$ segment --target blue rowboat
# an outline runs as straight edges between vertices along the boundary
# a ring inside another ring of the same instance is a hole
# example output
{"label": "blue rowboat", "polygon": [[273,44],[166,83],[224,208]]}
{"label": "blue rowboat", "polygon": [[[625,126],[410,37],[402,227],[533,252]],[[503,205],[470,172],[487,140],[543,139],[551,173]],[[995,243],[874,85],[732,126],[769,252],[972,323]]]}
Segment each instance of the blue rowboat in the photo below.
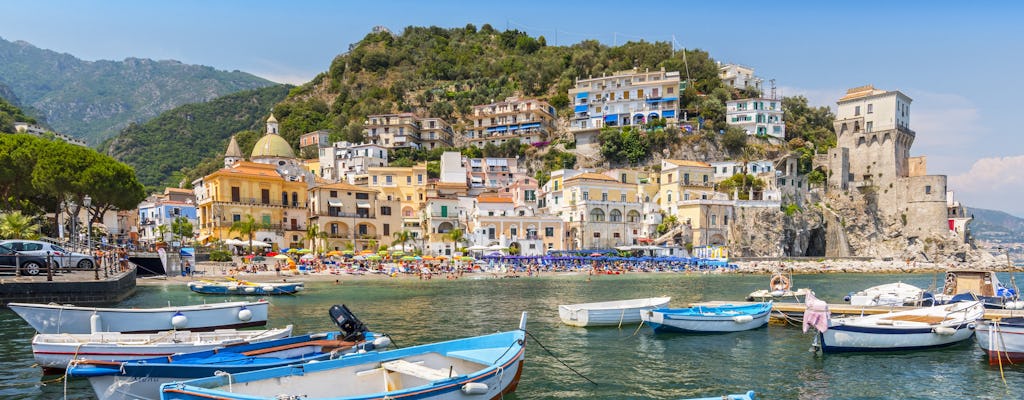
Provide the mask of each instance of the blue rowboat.
{"label": "blue rowboat", "polygon": [[343,357],[335,360],[254,371],[238,374],[225,374],[183,382],[164,384],[161,388],[161,400],[257,399],[285,399],[314,398],[323,400],[362,399],[496,399],[515,390],[521,375],[525,349],[525,331],[526,315],[524,311],[518,330],[461,339],[381,352],[371,352]]}
{"label": "blue rowboat", "polygon": [[714,333],[734,332],[755,329],[766,325],[772,308],[772,302],[744,305],[725,305],[713,307],[669,308],[656,309],[642,313],[642,320],[651,326],[657,332]]}
{"label": "blue rowboat", "polygon": [[367,331],[364,324],[355,317],[345,305],[331,307],[330,314],[342,331],[313,334],[256,343],[230,346],[217,349],[150,358],[124,361],[80,360],[72,362],[66,373],[70,377],[88,378],[99,400],[155,399],[160,397],[160,384],[212,376],[219,373],[231,374],[260,369],[341,358],[348,354],[370,351],[387,347],[391,343],[388,337]]}
{"label": "blue rowboat", "polygon": [[289,294],[296,294],[304,289],[304,283],[300,282],[268,283],[270,282],[251,282],[242,280],[214,281],[203,280],[199,281],[188,282],[189,289],[197,293],[206,294],[229,295],[250,295],[255,296]]}

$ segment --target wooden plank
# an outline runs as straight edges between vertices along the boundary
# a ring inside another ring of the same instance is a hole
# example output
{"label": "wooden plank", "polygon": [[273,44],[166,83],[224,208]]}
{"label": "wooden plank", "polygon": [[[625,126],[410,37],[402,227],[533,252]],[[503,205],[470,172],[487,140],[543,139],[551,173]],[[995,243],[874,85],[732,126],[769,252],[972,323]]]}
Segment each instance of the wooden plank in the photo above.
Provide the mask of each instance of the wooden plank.
{"label": "wooden plank", "polygon": [[417,364],[411,363],[401,359],[381,363],[381,367],[389,371],[397,372],[430,381],[440,380],[449,378],[449,372],[436,369]]}

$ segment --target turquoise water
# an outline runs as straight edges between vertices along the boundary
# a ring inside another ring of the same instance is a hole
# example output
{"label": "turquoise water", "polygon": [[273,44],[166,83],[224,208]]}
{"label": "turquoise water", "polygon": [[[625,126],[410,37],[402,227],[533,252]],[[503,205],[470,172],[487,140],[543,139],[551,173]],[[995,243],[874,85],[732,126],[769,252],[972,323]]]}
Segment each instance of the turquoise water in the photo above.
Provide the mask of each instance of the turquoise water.
{"label": "turquoise water", "polygon": [[[565,368],[529,339],[525,367],[517,392],[508,399],[674,399],[756,391],[763,399],[940,398],[998,399],[1024,397],[1024,366],[1006,366],[1007,387],[1001,382],[999,367],[991,367],[973,341],[942,350],[917,353],[819,356],[808,352],[813,337],[792,326],[772,326],[752,331],[721,335],[652,334],[650,328],[632,326],[620,328],[574,328],[559,323],[556,305],[561,304],[669,295],[675,308],[699,300],[742,300],[748,292],[767,286],[767,276],[656,274],[632,274],[621,276],[596,276],[588,283],[585,275],[508,279],[474,279],[472,275],[456,281],[378,280],[309,283],[302,295],[271,298],[270,321],[275,326],[294,324],[298,333],[334,329],[326,314],[329,305],[346,303],[371,329],[392,334],[399,347],[515,329],[522,311],[530,311],[528,330],[560,359],[596,382],[594,386]],[[0,310],[0,333],[8,340],[0,341],[0,399],[63,399],[94,399],[86,381],[50,382],[33,365],[30,344],[32,329],[9,310]],[[934,275],[835,275],[795,276],[795,287],[809,287],[828,302],[840,302],[846,293],[879,284],[901,281],[925,287],[933,283]],[[229,298],[192,294],[182,283],[140,288],[138,294],[118,306],[141,307],[221,301]]]}

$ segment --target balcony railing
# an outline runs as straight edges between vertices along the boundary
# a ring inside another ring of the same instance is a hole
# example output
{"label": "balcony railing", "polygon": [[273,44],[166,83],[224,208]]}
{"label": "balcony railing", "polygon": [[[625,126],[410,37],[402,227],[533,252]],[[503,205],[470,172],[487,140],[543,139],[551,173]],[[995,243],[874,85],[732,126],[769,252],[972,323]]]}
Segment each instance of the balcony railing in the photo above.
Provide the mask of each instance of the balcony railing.
{"label": "balcony railing", "polygon": [[307,203],[303,202],[291,202],[267,201],[265,202],[258,198],[250,198],[242,197],[240,198],[232,198],[230,201],[226,200],[213,200],[215,201],[219,201],[243,204],[271,206],[290,207],[303,208],[307,207]]}

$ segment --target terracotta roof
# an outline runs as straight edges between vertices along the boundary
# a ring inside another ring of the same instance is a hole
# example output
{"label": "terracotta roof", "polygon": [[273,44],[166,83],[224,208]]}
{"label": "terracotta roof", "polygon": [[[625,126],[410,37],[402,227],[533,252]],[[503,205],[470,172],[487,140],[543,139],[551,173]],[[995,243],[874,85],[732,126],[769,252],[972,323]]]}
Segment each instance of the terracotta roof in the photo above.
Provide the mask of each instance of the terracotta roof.
{"label": "terracotta roof", "polygon": [[665,159],[665,161],[678,166],[704,167],[711,167],[711,165],[705,162],[696,161],[682,160]]}
{"label": "terracotta roof", "polygon": [[887,93],[887,91],[876,89],[871,85],[862,86],[849,89],[845,95],[837,101],[840,102],[856,99],[869,96]]}
{"label": "terracotta roof", "polygon": [[619,182],[615,179],[610,177],[603,174],[597,173],[583,173],[569,178],[565,181],[570,181],[580,179],[599,180],[604,181]]}
{"label": "terracotta roof", "polygon": [[513,200],[511,198],[493,197],[479,197],[477,202],[484,203],[513,203]]}

